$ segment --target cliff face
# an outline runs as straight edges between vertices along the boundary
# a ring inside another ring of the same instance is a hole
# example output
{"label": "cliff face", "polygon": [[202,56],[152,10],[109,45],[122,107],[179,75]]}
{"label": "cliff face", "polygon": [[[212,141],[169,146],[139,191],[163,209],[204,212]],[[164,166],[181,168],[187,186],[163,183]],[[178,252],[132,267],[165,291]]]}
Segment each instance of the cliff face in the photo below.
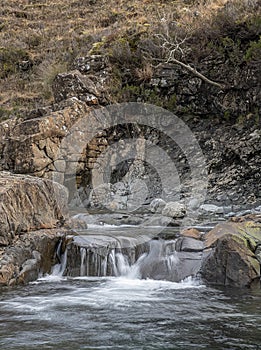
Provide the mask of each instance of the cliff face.
{"label": "cliff face", "polygon": [[[64,35],[60,48],[63,55],[57,56],[57,64],[48,61],[48,48],[58,54],[54,41],[60,37],[54,27],[52,40],[48,41],[38,33],[33,43],[27,38],[24,42],[28,56],[9,47],[1,52],[2,66],[6,68],[1,78],[11,83],[14,77],[23,83],[25,96],[30,85],[38,88],[27,111],[16,108],[17,113],[12,113],[9,99],[3,99],[2,117],[19,115],[0,124],[0,165],[3,170],[49,178],[53,176],[61,142],[69,133],[76,121],[86,117],[88,123],[92,123],[90,110],[116,103],[143,102],[164,108],[173,113],[186,123],[198,141],[206,159],[206,169],[208,173],[208,201],[232,204],[258,203],[260,198],[260,86],[260,8],[257,1],[218,1],[201,2],[195,1],[161,3],[150,1],[146,5],[134,2],[133,7],[123,0],[117,9],[110,8],[110,4],[97,1],[90,3],[88,9],[77,2],[70,9],[72,37]],[[143,130],[118,128],[105,130],[101,124],[101,131],[78,157],[76,186],[83,188],[87,186],[90,194],[91,173],[97,160],[110,143],[119,142],[121,135],[137,138],[147,133]],[[156,144],[161,147],[166,147],[180,175],[183,186],[182,195],[190,185],[190,174],[187,168],[185,156],[173,143],[162,140],[158,132]],[[27,19],[32,12],[36,17],[41,15],[38,7],[20,5],[22,13]],[[97,21],[96,33],[86,21],[89,12],[99,14],[101,21]],[[42,19],[46,26],[45,33],[51,33],[46,20],[58,9],[48,6]],[[77,12],[81,11],[85,32],[78,32],[76,20]],[[48,82],[48,98],[39,97]],[[56,11],[57,23],[64,23],[63,15]],[[22,36],[24,30],[22,22],[15,22]],[[39,86],[39,68],[46,78]],[[70,185],[73,175],[69,171],[66,181]],[[155,196],[158,187],[156,179],[153,191]],[[0,39],[6,37],[4,27]],[[8,8],[8,20],[12,9]],[[68,6],[61,1],[59,5]],[[30,84],[24,84],[29,78]],[[161,14],[160,19],[155,13]],[[31,25],[36,23],[31,19]]]}
{"label": "cliff face", "polygon": [[[137,155],[124,139],[132,139],[136,142],[139,138],[151,139],[153,134],[153,143],[163,151],[167,153],[178,174],[181,187],[181,198],[188,196],[192,186],[191,175],[193,170],[187,165],[187,157],[183,150],[165,135],[158,130],[143,127],[137,129],[134,124],[118,125],[113,128],[105,126],[110,126],[110,121],[98,106],[94,109],[78,99],[77,89],[72,88],[70,92],[71,99],[65,100],[60,106],[61,110],[48,114],[44,116],[19,122],[3,122],[0,131],[3,135],[1,146],[2,152],[0,164],[2,170],[54,179],[57,172],[63,179],[64,183],[74,191],[77,186],[83,197],[82,201],[90,204],[88,197],[92,188],[92,174],[95,167],[101,171],[103,166],[99,165],[105,151],[111,151],[110,146],[114,144],[118,145],[114,161],[115,170],[108,182],[122,181]],[[208,185],[206,201],[222,205],[258,205],[260,200],[260,161],[261,147],[259,126],[253,120],[249,120],[242,124],[225,122],[221,123],[218,118],[201,120],[201,117],[188,115],[185,119],[187,125],[195,137],[203,154],[205,164],[197,164],[198,168],[205,167]],[[86,124],[91,128],[97,121],[95,116],[100,114],[102,118],[99,125],[99,132],[89,141],[81,140],[81,130],[77,131],[80,135],[64,150],[61,142],[69,137],[77,122],[81,122],[84,130]],[[160,179],[155,171],[147,165],[142,171],[137,173],[137,178],[143,179],[148,178],[150,191],[149,201],[158,196],[160,189]],[[124,159],[120,171],[119,167],[120,159]],[[67,86],[67,91],[71,88],[72,84]],[[128,156],[130,164],[126,164]],[[74,194],[70,193],[70,201]],[[174,173],[169,175],[175,177]]]}

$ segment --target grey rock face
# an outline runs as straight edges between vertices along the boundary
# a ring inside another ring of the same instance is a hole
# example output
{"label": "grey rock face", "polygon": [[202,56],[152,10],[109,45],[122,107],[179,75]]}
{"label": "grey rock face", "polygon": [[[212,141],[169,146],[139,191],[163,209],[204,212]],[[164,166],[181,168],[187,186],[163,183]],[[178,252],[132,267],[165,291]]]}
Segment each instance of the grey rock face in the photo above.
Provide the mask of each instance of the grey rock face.
{"label": "grey rock face", "polygon": [[57,75],[54,81],[52,86],[55,100],[58,103],[69,98],[76,97],[90,105],[98,105],[98,99],[101,94],[102,93],[98,90],[102,88],[101,87],[98,82],[94,83],[94,81],[87,76],[81,74],[79,71],[76,70],[69,73],[62,73]]}

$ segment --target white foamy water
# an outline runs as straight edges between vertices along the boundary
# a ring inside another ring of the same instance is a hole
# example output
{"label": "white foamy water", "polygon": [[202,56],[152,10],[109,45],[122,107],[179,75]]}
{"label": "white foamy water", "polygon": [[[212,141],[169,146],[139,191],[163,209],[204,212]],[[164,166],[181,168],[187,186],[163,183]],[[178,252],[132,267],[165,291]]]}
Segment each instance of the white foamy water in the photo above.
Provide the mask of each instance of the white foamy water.
{"label": "white foamy water", "polygon": [[229,349],[256,350],[261,344],[261,294],[248,291],[235,293],[223,290],[214,290],[203,285],[198,281],[189,278],[179,283],[156,280],[144,280],[121,277],[93,277],[61,278],[55,281],[53,275],[37,280],[36,283],[10,290],[1,291],[0,312],[0,348],[7,350],[16,349],[20,350],[51,349],[76,350],[83,349],[125,349],[129,350],[146,349],[181,349],[212,349],[216,350]]}

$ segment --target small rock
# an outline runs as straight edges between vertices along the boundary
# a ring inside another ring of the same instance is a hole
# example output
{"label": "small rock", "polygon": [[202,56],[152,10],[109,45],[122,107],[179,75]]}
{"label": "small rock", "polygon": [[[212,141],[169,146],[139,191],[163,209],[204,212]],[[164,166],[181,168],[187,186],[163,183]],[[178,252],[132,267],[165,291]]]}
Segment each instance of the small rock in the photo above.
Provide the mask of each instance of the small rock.
{"label": "small rock", "polygon": [[223,207],[215,206],[217,205],[208,204],[204,204],[200,206],[200,210],[207,213],[222,214],[223,214],[224,210]]}
{"label": "small rock", "polygon": [[183,230],[181,233],[182,236],[184,236],[200,240],[201,238],[201,234],[197,229],[193,228],[190,228]]}
{"label": "small rock", "polygon": [[200,201],[196,198],[194,198],[190,200],[188,204],[188,208],[192,210],[198,209],[199,205],[200,205]]}
{"label": "small rock", "polygon": [[163,209],[166,205],[166,203],[163,199],[159,198],[155,198],[150,204],[149,208],[152,213],[161,213]]}
{"label": "small rock", "polygon": [[186,208],[184,204],[177,202],[168,202],[162,211],[162,215],[174,218],[182,218],[185,216],[186,212]]}

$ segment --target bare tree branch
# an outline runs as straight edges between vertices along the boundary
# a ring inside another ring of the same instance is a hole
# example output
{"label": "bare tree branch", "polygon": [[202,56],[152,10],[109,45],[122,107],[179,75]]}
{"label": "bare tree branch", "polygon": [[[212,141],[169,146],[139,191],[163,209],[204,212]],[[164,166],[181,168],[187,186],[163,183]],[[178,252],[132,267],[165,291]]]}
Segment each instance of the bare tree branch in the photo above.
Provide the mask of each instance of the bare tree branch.
{"label": "bare tree branch", "polygon": [[161,60],[161,62],[170,63],[174,63],[179,65],[186,69],[202,80],[209,84],[217,87],[221,89],[224,89],[224,85],[223,85],[208,78],[204,75],[199,72],[188,64],[186,64],[174,56],[179,52],[179,56],[184,57],[185,55],[185,48],[183,48],[183,46],[188,38],[186,37],[182,39],[178,39],[176,35],[174,38],[170,38],[169,34],[167,32],[167,35],[161,34],[155,34],[155,37],[161,41],[161,45],[162,49],[166,52],[166,56],[167,56],[165,60]]}
{"label": "bare tree branch", "polygon": [[225,88],[224,87],[222,84],[218,83],[207,78],[207,77],[200,73],[195,69],[189,65],[182,62],[172,57],[170,61],[167,63],[171,62],[175,63],[183,67],[188,70],[201,79],[207,83],[217,87],[221,89]]}

